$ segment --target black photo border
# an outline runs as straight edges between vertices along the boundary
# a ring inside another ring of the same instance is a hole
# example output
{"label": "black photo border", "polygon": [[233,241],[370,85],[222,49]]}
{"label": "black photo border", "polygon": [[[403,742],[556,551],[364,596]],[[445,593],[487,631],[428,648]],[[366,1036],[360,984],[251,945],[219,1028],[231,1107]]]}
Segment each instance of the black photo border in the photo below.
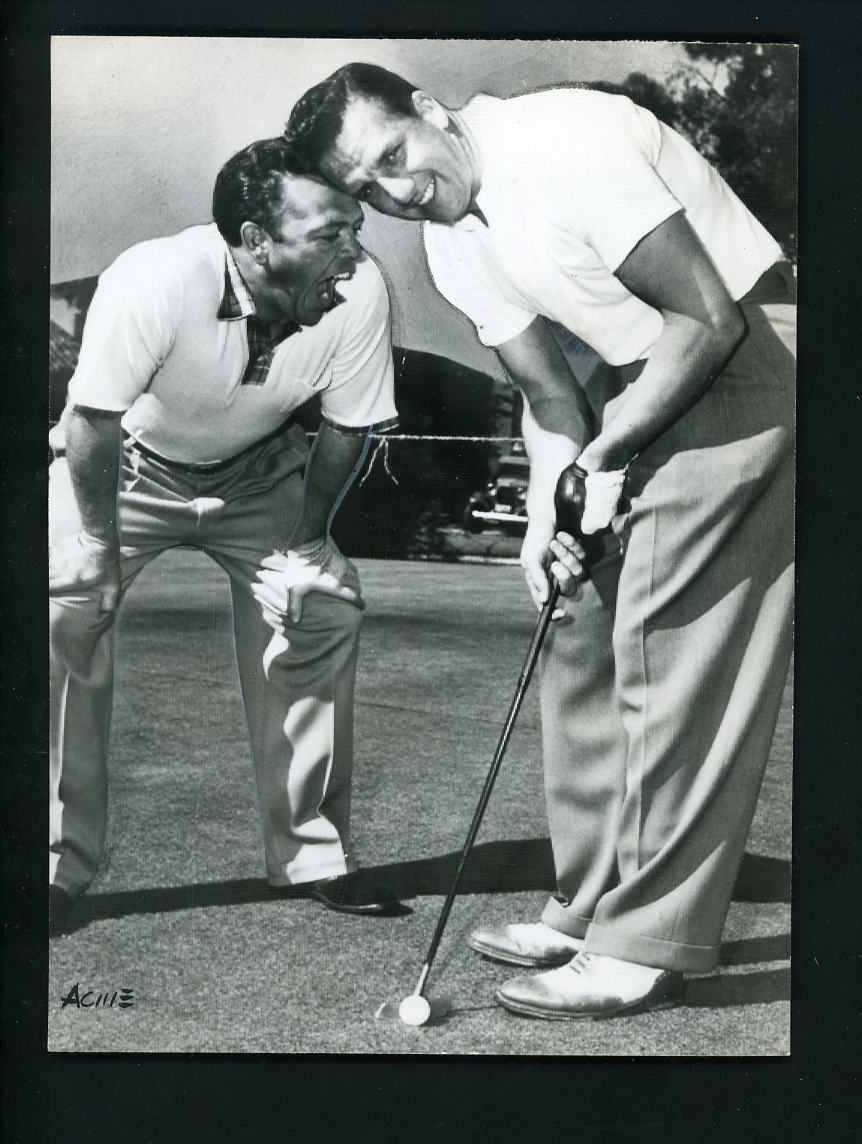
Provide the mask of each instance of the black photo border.
{"label": "black photo border", "polygon": [[[0,15],[3,34],[2,143],[3,300],[2,467],[2,680],[3,936],[0,1017],[3,1074],[2,1135],[12,1144],[54,1141],[244,1142],[306,1133],[324,1144],[348,1135],[361,1141],[521,1141],[559,1133],[582,1141],[668,1141],[844,1139],[857,1123],[862,945],[858,734],[860,614],[858,519],[861,393],[857,291],[860,205],[859,100],[862,6],[838,0],[769,3],[479,2],[354,2],[328,12],[291,2],[168,4],[162,0],[64,3],[8,0]],[[264,35],[786,41],[800,45],[800,322],[794,822],[793,1052],[787,1059],[606,1060],[521,1058],[94,1056],[45,1052],[46,917],[42,834],[45,804],[47,629],[44,599],[49,191],[49,37],[58,34]]]}

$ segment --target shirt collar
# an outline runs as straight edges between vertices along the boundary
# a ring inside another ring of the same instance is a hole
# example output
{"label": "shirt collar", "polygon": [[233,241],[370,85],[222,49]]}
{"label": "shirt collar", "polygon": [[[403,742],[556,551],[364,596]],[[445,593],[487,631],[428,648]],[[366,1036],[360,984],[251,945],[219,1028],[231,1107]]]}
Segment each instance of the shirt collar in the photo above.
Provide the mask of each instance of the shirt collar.
{"label": "shirt collar", "polygon": [[224,290],[217,314],[219,320],[232,321],[249,318],[257,313],[255,305],[228,246],[225,243],[225,259]]}
{"label": "shirt collar", "polygon": [[472,230],[490,229],[490,225],[484,213],[475,198],[463,221],[467,223],[465,229]]}
{"label": "shirt collar", "polygon": [[[447,228],[451,227],[469,233],[477,232],[484,233],[490,231],[490,225],[475,199],[474,203],[470,210],[462,218],[451,224],[445,224]],[[427,225],[444,225],[430,223]]]}

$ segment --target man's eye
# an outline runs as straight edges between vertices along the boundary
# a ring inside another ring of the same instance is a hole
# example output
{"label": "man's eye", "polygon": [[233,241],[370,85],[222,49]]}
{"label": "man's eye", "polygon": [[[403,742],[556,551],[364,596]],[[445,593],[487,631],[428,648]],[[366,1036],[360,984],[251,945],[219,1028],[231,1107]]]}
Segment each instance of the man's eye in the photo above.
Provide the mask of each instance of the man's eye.
{"label": "man's eye", "polygon": [[400,144],[385,155],[383,160],[385,165],[390,166],[394,165],[400,158],[402,149]]}

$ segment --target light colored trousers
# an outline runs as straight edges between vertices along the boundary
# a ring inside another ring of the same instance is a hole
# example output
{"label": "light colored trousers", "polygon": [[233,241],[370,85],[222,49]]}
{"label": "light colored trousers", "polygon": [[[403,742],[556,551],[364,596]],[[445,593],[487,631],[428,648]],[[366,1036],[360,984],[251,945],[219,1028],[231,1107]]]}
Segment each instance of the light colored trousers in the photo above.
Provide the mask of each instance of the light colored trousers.
{"label": "light colored trousers", "polygon": [[[720,939],[760,788],[786,679],[791,647],[793,564],[795,306],[743,306],[749,333],[706,395],[630,465],[625,491],[631,505],[613,522],[623,554],[605,559],[566,604],[567,617],[551,627],[543,658],[541,695],[547,804],[558,886],[541,919],[571,936],[585,937],[586,950],[680,972],[707,972],[717,964]],[[618,412],[639,369],[600,366],[588,385],[601,421]]]}
{"label": "light colored trousers", "polygon": [[[201,549],[228,573],[232,596],[236,655],[254,762],[267,876],[273,886],[298,883],[345,872],[352,867],[348,857],[353,733],[353,694],[361,612],[351,604],[318,594],[306,595],[300,624],[288,624],[286,639],[270,630],[250,589],[262,559],[287,543],[299,508],[306,451],[303,435],[293,430],[250,451],[222,471],[205,475],[184,473],[126,448],[119,503],[122,584],[124,592],[145,565],[165,549],[181,545]],[[100,616],[93,593],[84,592],[50,600],[51,679],[50,881],[76,896],[87,888],[98,867],[106,832],[108,753],[113,671],[113,616]],[[79,530],[80,523],[65,457],[51,465],[49,507],[52,536],[61,537]]]}

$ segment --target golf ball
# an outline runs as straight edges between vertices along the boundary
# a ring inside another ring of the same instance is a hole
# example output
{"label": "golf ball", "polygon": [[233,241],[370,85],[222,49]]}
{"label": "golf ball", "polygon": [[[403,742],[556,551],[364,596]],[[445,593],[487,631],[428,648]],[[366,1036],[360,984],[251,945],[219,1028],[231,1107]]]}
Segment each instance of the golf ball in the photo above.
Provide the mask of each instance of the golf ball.
{"label": "golf ball", "polygon": [[431,1010],[429,1003],[424,997],[415,994],[405,998],[399,1005],[399,1015],[402,1022],[411,1026],[420,1026],[425,1024],[430,1016]]}

